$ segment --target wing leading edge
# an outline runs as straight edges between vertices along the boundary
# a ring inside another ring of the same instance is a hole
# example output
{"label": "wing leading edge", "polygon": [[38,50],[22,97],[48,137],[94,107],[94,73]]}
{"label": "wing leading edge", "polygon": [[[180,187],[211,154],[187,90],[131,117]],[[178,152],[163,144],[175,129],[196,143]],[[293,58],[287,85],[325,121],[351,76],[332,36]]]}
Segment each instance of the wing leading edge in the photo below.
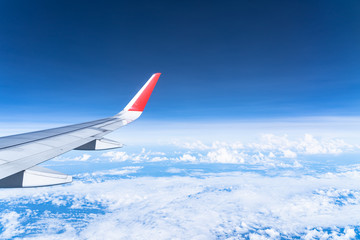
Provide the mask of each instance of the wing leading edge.
{"label": "wing leading edge", "polygon": [[52,170],[36,166],[41,163],[71,150],[101,150],[122,147],[122,144],[112,140],[103,138],[107,134],[115,130],[132,122],[140,117],[159,78],[162,73],[155,73],[151,77],[123,110],[114,116],[94,121],[57,128],[4,137],[0,137],[0,187],[25,187],[46,186],[71,182],[72,177]]}

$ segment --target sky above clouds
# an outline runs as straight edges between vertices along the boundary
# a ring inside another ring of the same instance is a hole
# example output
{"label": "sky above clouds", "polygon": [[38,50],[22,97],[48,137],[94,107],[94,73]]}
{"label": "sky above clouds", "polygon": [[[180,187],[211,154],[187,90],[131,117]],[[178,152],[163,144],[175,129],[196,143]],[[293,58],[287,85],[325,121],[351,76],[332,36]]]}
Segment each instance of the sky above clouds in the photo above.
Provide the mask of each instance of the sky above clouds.
{"label": "sky above clouds", "polygon": [[0,7],[0,72],[1,84],[0,105],[3,119],[14,121],[20,118],[34,120],[53,117],[61,121],[84,119],[107,116],[119,112],[153,72],[163,72],[162,76],[147,109],[146,119],[192,120],[259,118],[277,117],[358,115],[359,95],[359,57],[360,25],[359,13],[360,4],[356,1],[275,1],[213,1],[209,2],[195,1],[170,2],[166,1],[50,1],[2,1]]}
{"label": "sky above clouds", "polygon": [[236,239],[360,239],[360,176],[359,153],[360,120],[359,115],[360,3],[355,1],[99,1],[0,1],[0,136],[45,129],[110,116],[120,111],[153,73],[163,72],[143,114],[137,121],[107,136],[124,144],[124,148],[97,152],[73,151],[46,162],[42,166],[72,175],[74,180],[72,184],[34,189],[0,189],[0,238],[57,239]]}

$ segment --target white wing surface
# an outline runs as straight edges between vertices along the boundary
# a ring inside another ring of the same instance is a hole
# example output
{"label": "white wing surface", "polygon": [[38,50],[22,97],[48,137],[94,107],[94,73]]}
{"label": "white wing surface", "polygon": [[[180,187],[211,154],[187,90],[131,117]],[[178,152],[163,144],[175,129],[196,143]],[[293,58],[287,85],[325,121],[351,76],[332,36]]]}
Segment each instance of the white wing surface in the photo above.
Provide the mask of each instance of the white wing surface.
{"label": "white wing surface", "polygon": [[102,137],[107,134],[134,121],[141,115],[152,92],[161,74],[157,73],[150,78],[124,109],[124,110],[112,117],[102,119],[84,123],[45,130],[4,137],[0,137],[0,187],[27,187],[46,186],[71,182],[73,177],[52,170],[37,166],[36,165],[69,151],[74,150],[101,150],[122,147],[122,144]]}

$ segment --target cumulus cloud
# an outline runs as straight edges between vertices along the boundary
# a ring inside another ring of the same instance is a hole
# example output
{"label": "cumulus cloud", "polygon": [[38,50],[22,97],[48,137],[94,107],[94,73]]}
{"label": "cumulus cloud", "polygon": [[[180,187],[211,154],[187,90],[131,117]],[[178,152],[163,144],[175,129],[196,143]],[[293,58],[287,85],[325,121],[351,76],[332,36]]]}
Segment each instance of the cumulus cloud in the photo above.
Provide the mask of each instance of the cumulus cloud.
{"label": "cumulus cloud", "polygon": [[184,154],[178,158],[180,159],[178,160],[182,161],[186,161],[193,162],[197,161],[197,158],[196,157],[189,154]]}
{"label": "cumulus cloud", "polygon": [[140,166],[127,166],[129,167],[125,167],[118,169],[113,169],[100,171],[96,171],[92,173],[88,174],[90,173],[79,175],[78,175],[79,177],[90,176],[94,177],[95,176],[113,175],[122,175],[134,173],[143,168]]}
{"label": "cumulus cloud", "polygon": [[144,148],[142,148],[141,152],[129,153],[122,151],[109,151],[102,154],[101,155],[101,156],[106,158],[113,162],[122,162],[126,161],[139,162],[155,162],[166,161],[170,159],[171,158],[167,157],[167,153],[157,151],[155,152],[147,150]]}
{"label": "cumulus cloud", "polygon": [[321,227],[316,229],[315,229],[306,233],[306,234],[304,237],[305,240],[320,239],[331,239],[346,240],[355,239],[356,235],[356,234],[353,228],[349,227],[347,227],[341,232],[330,232],[325,229],[322,229]]}
{"label": "cumulus cloud", "polygon": [[208,152],[206,160],[207,159],[212,163],[244,163],[244,154],[239,152],[235,150],[231,150],[227,148],[223,147],[222,147],[218,149],[217,150]]}
{"label": "cumulus cloud", "polygon": [[169,160],[169,158],[164,156],[158,156],[151,158],[150,162],[156,162],[165,161]]}
{"label": "cumulus cloud", "polygon": [[104,153],[100,156],[105,157],[106,157],[110,159],[110,161],[121,161],[119,162],[125,161],[129,159],[129,155],[125,152],[119,151],[111,151]]}
{"label": "cumulus cloud", "polygon": [[294,152],[288,149],[284,150],[283,151],[283,157],[288,158],[296,158],[297,156],[298,155]]}
{"label": "cumulus cloud", "polygon": [[90,159],[91,155],[87,154],[82,154],[84,155],[74,158],[75,161],[88,161],[86,160]]}
{"label": "cumulus cloud", "polygon": [[185,169],[181,169],[172,167],[172,168],[167,169],[166,172],[170,173],[174,173],[174,174],[183,172],[184,170]]}
{"label": "cumulus cloud", "polygon": [[338,154],[343,152],[344,151],[353,149],[353,146],[349,144],[345,143],[345,141],[341,139],[323,139],[319,140],[315,138],[311,135],[309,134],[305,134],[304,138],[300,141],[299,140],[298,144],[296,148],[302,153],[309,154]]}
{"label": "cumulus cloud", "polygon": [[18,219],[22,216],[16,212],[12,211],[11,212],[4,210],[6,211],[2,213],[0,219],[0,223],[3,229],[3,230],[0,235],[0,238],[3,239],[8,239],[21,233],[24,232],[24,228],[20,225],[20,220]]}

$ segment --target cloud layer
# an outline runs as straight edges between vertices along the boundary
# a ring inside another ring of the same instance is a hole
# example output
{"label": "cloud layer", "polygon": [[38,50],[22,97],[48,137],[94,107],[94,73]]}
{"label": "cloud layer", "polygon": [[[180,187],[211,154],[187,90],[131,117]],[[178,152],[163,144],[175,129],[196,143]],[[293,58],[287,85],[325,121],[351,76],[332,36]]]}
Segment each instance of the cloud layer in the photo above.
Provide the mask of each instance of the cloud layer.
{"label": "cloud layer", "polygon": [[[215,141],[209,144],[206,144],[199,140],[187,142],[173,141],[171,146],[164,147],[162,152],[150,150],[144,148],[140,151],[109,151],[101,154],[99,157],[91,158],[93,160],[106,159],[111,162],[133,162],[137,163],[146,162],[160,162],[165,161],[169,162],[202,163],[213,163],[240,164],[261,165],[267,167],[278,167],[297,168],[302,167],[302,160],[311,156],[323,155],[332,156],[338,156],[345,153],[358,153],[359,147],[345,142],[344,140],[337,138],[321,138],[306,134],[298,138],[291,138],[286,135],[263,134],[257,140],[249,142],[229,142]],[[90,159],[90,155],[85,154],[71,158],[74,161],[81,161]],[[66,158],[62,160],[70,160]],[[147,148],[152,150],[152,147]]]}
{"label": "cloud layer", "polygon": [[[1,215],[2,239],[17,236],[41,239],[215,239],[237,239],[241,238],[258,239],[271,239],[301,237],[305,239],[321,238],[326,239],[350,239],[359,235],[360,213],[360,174],[358,170],[298,177],[281,176],[271,177],[253,173],[233,172],[214,174],[203,173],[193,177],[189,176],[121,178],[97,181],[107,175],[114,175],[114,169],[80,176],[78,181],[66,186],[37,189],[10,189],[1,191],[0,196],[2,208]],[[140,170],[142,168],[130,167],[118,170],[117,174],[121,175]],[[170,168],[168,172],[179,172],[179,169]],[[18,206],[29,206],[22,209]]]}

